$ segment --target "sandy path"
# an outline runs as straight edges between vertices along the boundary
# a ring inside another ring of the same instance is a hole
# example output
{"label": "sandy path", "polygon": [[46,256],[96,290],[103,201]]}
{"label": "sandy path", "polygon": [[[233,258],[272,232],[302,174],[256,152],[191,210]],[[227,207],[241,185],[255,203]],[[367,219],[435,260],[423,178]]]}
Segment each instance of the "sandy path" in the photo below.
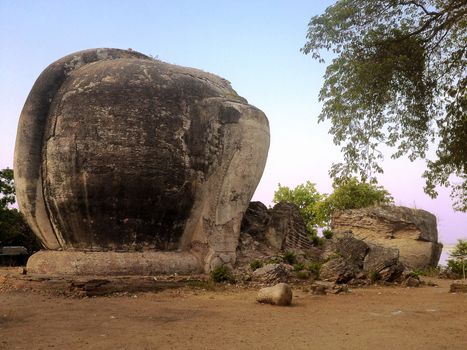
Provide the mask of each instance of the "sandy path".
{"label": "sandy path", "polygon": [[375,287],[364,289],[354,289],[350,294],[317,296],[294,289],[294,303],[292,307],[279,307],[255,304],[255,291],[246,291],[233,287],[223,291],[210,291],[183,289],[169,290],[156,294],[149,293],[139,294],[135,297],[105,297],[80,299],[46,296],[35,293],[12,292],[0,294],[0,349],[250,349],[463,349],[467,349],[467,294],[448,294],[448,281],[438,281],[441,287],[406,288],[400,287]]}

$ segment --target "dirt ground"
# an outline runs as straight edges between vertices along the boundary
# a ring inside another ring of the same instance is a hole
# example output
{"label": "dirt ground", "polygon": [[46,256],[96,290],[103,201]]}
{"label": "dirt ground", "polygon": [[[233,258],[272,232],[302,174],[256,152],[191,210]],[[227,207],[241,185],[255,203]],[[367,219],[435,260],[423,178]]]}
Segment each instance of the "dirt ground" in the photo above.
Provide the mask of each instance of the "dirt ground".
{"label": "dirt ground", "polygon": [[235,349],[451,349],[467,349],[467,294],[449,294],[449,280],[433,280],[439,287],[406,288],[402,287],[369,287],[361,289],[353,289],[347,294],[315,296],[300,287],[294,289],[293,305],[289,307],[280,307],[255,303],[256,291],[233,286],[211,290],[189,287],[167,290],[157,293],[142,293],[108,297],[74,298],[31,291],[11,290],[0,293],[0,349]]}

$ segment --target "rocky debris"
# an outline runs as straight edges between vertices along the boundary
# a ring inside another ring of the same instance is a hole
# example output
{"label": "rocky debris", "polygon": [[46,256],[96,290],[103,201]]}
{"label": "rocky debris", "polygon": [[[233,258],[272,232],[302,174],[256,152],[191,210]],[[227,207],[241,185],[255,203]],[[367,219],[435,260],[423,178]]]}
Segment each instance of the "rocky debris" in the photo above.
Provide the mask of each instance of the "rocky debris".
{"label": "rocky debris", "polygon": [[[32,229],[47,249],[69,252],[106,251],[131,252],[189,251],[194,247],[201,268],[207,273],[220,264],[234,265],[241,220],[263,172],[269,146],[269,125],[265,114],[237,94],[226,79],[195,69],[173,65],[156,60],[135,51],[112,49],[93,49],[73,53],[55,62],[45,69],[32,88],[21,114],[17,135],[14,161],[16,193],[21,210]],[[93,269],[79,273],[93,275]],[[131,269],[131,264],[126,266],[122,274]]]}
{"label": "rocky debris", "polygon": [[353,279],[358,273],[362,271],[365,257],[369,249],[368,245],[364,242],[353,237],[352,233],[348,232],[343,232],[341,233],[335,233],[332,239],[327,241],[323,255],[323,259],[328,260],[321,266],[320,276],[322,280],[334,281],[338,283],[345,283]]}
{"label": "rocky debris", "polygon": [[271,216],[270,222],[266,229],[265,236],[269,243],[274,247],[280,250],[301,250],[313,248],[313,245],[307,234],[305,224],[297,206],[291,203],[279,202],[270,210]]}
{"label": "rocky debris", "polygon": [[397,249],[384,247],[374,244],[368,244],[364,241],[355,237],[352,232],[347,231],[343,232],[335,232],[333,238],[325,243],[324,251],[322,257],[325,262],[321,268],[320,275],[321,279],[338,283],[365,284],[364,279],[366,278],[385,281],[393,281],[399,277],[403,271],[404,267],[399,260],[399,253]]}
{"label": "rocky debris", "polygon": [[348,264],[344,258],[337,256],[322,265],[320,273],[320,278],[325,281],[334,281],[337,283],[344,283],[349,281],[354,278],[356,272],[354,266]]}
{"label": "rocky debris", "polygon": [[270,283],[287,282],[289,277],[289,272],[283,264],[268,264],[264,266],[255,270],[252,275],[253,279],[265,283]]}
{"label": "rocky debris", "polygon": [[265,303],[274,305],[287,306],[291,304],[292,298],[292,291],[289,285],[285,283],[280,283],[270,287],[266,287],[259,290],[256,300],[260,303]]}
{"label": "rocky debris", "polygon": [[403,285],[404,285],[408,287],[419,287],[421,283],[420,279],[418,277],[411,275],[410,275],[404,280]]}
{"label": "rocky debris", "polygon": [[312,294],[317,295],[325,295],[329,293],[332,294],[338,294],[344,292],[348,292],[349,290],[346,284],[338,284],[333,282],[321,281],[315,281],[311,286],[311,290]]}
{"label": "rocky debris", "polygon": [[450,286],[450,292],[453,293],[467,293],[467,284],[465,283],[452,283]]}
{"label": "rocky debris", "polygon": [[258,239],[254,238],[248,233],[241,232],[240,234],[238,247],[237,248],[237,257],[236,266],[240,268],[248,268],[250,263],[254,260],[265,261],[278,254],[277,249],[273,248],[263,239]]}
{"label": "rocky debris", "polygon": [[369,248],[368,254],[365,257],[363,263],[363,272],[369,275],[373,273],[377,275],[379,279],[386,281],[394,281],[401,275],[404,270],[404,266],[399,260],[399,250],[394,248],[388,248],[372,244],[368,244]]}
{"label": "rocky debris", "polygon": [[241,232],[248,234],[256,240],[260,240],[264,239],[264,235],[268,225],[271,219],[271,215],[267,207],[262,202],[256,201],[251,201],[243,217],[241,225]]}
{"label": "rocky debris", "polygon": [[334,214],[332,218],[331,225],[333,231],[351,231],[354,237],[369,243],[389,248],[395,248],[399,250],[400,255],[399,259],[406,267],[417,269],[423,269],[437,266],[441,252],[442,246],[438,241],[436,218],[434,215],[426,211],[396,206],[382,206],[376,207],[339,211]]}

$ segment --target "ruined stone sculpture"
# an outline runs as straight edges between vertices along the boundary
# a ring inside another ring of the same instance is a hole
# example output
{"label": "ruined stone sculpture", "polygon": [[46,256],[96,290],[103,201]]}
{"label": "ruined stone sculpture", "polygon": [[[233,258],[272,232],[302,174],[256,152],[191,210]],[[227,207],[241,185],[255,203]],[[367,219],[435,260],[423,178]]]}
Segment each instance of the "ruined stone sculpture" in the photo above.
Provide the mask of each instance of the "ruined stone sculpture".
{"label": "ruined stone sculpture", "polygon": [[234,263],[242,217],[261,177],[266,161],[269,144],[269,129],[267,117],[258,109],[250,105],[232,89],[229,82],[217,76],[198,70],[164,63],[137,52],[114,49],[92,49],[71,54],[51,64],[39,77],[28,96],[19,121],[14,162],[16,189],[20,210],[46,249],[32,256],[28,264],[30,271],[63,274],[137,274],[210,271],[217,266]]}

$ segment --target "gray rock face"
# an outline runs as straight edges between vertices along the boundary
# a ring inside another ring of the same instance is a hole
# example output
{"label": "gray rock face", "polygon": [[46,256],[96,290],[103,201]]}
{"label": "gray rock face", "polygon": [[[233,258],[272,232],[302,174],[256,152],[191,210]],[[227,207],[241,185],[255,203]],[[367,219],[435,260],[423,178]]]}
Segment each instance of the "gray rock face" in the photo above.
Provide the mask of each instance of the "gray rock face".
{"label": "gray rock face", "polygon": [[336,232],[331,240],[327,241],[322,257],[326,261],[322,266],[320,272],[321,279],[338,283],[345,283],[361,276],[366,276],[371,278],[371,274],[376,273],[379,279],[386,281],[392,281],[399,277],[403,271],[404,267],[399,260],[399,253],[398,249],[385,247],[373,244],[368,244],[364,241],[355,237],[352,233],[348,232]]}
{"label": "gray rock face", "polygon": [[271,218],[270,214],[267,207],[262,202],[256,201],[251,201],[246,211],[241,224],[241,231],[250,235],[256,239],[263,239],[266,230]]}
{"label": "gray rock face", "polygon": [[155,60],[137,52],[114,49],[95,49],[75,53],[52,63],[38,78],[24,106],[19,123],[15,153],[15,177],[19,207],[33,230],[48,249],[91,251],[193,251],[205,265],[207,272],[216,265],[234,263],[241,220],[263,172],[269,145],[269,128],[266,116],[237,94],[225,79],[198,70],[172,65]]}
{"label": "gray rock face", "polygon": [[400,263],[399,258],[399,250],[394,248],[389,248],[372,244],[369,244],[369,251],[364,260],[363,267],[363,272],[367,274],[377,273],[380,278],[385,281],[392,281],[400,276],[404,269],[404,266]]}
{"label": "gray rock face", "polygon": [[267,283],[272,283],[285,282],[288,280],[289,274],[287,270],[283,265],[279,264],[269,264],[257,269],[253,273],[253,278],[256,280]]}
{"label": "gray rock face", "polygon": [[311,249],[313,246],[311,241],[307,236],[305,224],[300,214],[297,206],[291,203],[281,202],[276,204],[270,212],[271,218],[266,230],[265,235],[266,238],[271,245],[277,249],[282,250],[288,249],[293,250]]}
{"label": "gray rock face", "polygon": [[364,241],[389,248],[395,248],[399,250],[401,262],[409,268],[422,269],[429,267],[436,267],[438,263],[441,252],[442,246],[438,241],[436,217],[427,211],[395,206],[385,206],[381,207],[376,207],[341,211],[336,213],[332,219],[331,226],[334,231],[343,231],[350,230],[355,237]]}

